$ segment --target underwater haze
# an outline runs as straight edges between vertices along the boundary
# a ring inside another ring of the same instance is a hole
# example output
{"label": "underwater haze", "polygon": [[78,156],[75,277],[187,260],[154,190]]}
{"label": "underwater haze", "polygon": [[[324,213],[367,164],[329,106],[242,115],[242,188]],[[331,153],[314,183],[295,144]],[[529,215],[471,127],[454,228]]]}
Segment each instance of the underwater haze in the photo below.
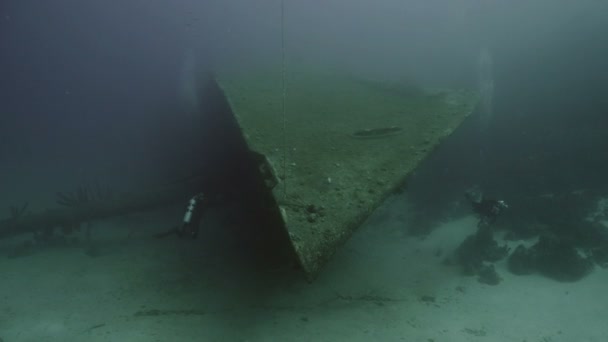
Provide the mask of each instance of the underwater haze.
{"label": "underwater haze", "polygon": [[[65,0],[3,0],[0,5],[0,342],[25,341],[470,341],[607,341],[608,239],[608,2],[597,0],[252,0],[147,0],[99,1]],[[446,95],[466,93],[477,100],[472,111]],[[319,253],[306,254],[302,235],[321,240]],[[450,110],[449,122],[425,119],[444,105]],[[351,218],[336,209],[357,197],[356,211]],[[357,115],[364,110],[371,125],[343,133],[363,120]],[[314,228],[335,222],[336,235],[330,236]],[[297,216],[302,214],[307,236],[294,231]],[[301,187],[313,191],[295,195],[296,203],[289,203],[287,193]],[[378,154],[398,155],[375,169]],[[396,142],[415,140],[424,135],[420,148]],[[402,116],[386,122],[389,109]],[[274,219],[281,221],[281,231],[272,231]],[[326,173],[322,161],[340,172]],[[344,108],[336,122],[332,108]],[[384,181],[385,173],[397,175],[395,181]],[[318,134],[305,136],[311,127],[319,127]],[[421,126],[402,126],[401,122],[422,122]],[[342,187],[344,200],[332,201]],[[292,159],[298,152],[310,159]],[[346,193],[352,187],[361,198]]]}

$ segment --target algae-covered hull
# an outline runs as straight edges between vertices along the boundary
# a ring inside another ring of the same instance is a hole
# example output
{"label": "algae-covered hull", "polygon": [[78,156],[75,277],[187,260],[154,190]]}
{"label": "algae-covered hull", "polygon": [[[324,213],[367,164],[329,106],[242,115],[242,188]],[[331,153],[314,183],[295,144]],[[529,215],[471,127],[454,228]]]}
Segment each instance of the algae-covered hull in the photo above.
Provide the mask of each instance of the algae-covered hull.
{"label": "algae-covered hull", "polygon": [[270,211],[276,213],[278,228],[287,232],[297,259],[309,278],[314,278],[339,247],[387,196],[403,187],[407,177],[441,140],[453,132],[474,109],[478,100],[477,93],[464,90],[445,90],[423,91],[406,86],[359,80],[348,76],[324,72],[288,72],[283,88],[281,75],[276,73],[256,73],[216,76],[216,80],[241,130],[249,150],[256,152],[260,159],[260,175],[279,210]]}

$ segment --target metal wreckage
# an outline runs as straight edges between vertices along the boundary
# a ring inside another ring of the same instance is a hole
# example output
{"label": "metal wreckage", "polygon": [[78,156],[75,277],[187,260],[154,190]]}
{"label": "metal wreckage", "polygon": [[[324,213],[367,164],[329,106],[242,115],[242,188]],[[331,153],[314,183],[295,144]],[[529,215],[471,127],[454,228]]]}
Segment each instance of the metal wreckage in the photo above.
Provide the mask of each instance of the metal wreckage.
{"label": "metal wreckage", "polygon": [[200,136],[204,146],[211,146],[200,154],[211,167],[195,176],[145,192],[116,196],[104,195],[103,189],[81,189],[73,193],[58,194],[61,207],[33,214],[21,207],[12,207],[9,218],[0,221],[0,239],[26,233],[41,234],[42,228],[54,227],[69,230],[84,222],[191,201],[184,224],[174,232],[184,236],[196,236],[200,216],[205,214],[200,209],[218,202],[218,198],[236,198],[254,213],[250,229],[256,229],[264,250],[272,251],[275,257],[297,263],[307,278],[312,281],[336,251],[387,196],[404,188],[408,176],[443,139],[452,133],[475,108],[480,98],[475,91],[446,89],[425,90],[403,84],[372,81],[334,72],[304,69],[291,71],[282,81],[280,72],[251,71],[246,73],[218,74],[206,76],[201,92]]}

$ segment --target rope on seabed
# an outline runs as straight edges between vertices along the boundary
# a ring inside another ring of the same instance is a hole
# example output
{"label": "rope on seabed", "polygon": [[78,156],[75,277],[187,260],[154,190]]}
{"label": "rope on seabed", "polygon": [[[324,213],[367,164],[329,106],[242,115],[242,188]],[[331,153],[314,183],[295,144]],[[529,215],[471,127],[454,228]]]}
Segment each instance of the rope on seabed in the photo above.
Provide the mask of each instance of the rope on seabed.
{"label": "rope on seabed", "polygon": [[287,124],[286,115],[286,85],[285,81],[286,77],[285,54],[285,37],[284,6],[284,0],[281,0],[281,70],[282,106],[282,116],[283,150],[283,160],[282,164],[283,172],[282,179],[283,177],[283,196],[285,200],[287,193],[287,153],[288,155],[287,146],[287,137],[286,128]]}

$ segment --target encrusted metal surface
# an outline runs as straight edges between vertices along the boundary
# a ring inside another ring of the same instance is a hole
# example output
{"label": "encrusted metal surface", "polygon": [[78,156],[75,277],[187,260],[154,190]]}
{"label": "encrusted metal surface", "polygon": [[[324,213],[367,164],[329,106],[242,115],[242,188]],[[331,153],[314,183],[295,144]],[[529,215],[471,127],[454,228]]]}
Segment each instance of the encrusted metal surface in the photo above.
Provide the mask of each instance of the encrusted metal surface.
{"label": "encrusted metal surface", "polygon": [[444,137],[452,133],[473,110],[479,99],[475,92],[464,90],[413,91],[411,87],[355,80],[351,77],[328,72],[301,70],[287,73],[285,113],[283,117],[281,74],[260,72],[217,77],[218,83],[222,89],[241,128],[250,149],[266,157],[265,174],[274,174],[276,179],[267,182],[280,208],[282,219],[300,263],[311,280],[341,245],[387,196],[403,187],[407,177]]}

